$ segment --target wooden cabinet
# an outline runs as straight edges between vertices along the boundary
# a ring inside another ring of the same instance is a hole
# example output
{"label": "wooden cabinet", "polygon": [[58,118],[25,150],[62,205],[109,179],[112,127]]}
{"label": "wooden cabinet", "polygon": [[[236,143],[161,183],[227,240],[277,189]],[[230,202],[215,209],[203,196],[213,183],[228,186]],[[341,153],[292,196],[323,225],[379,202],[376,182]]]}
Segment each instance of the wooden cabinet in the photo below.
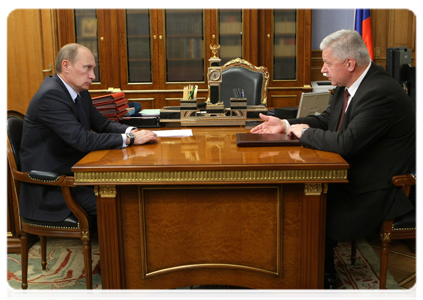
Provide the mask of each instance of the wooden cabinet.
{"label": "wooden cabinet", "polygon": [[57,14],[59,35],[59,49],[66,44],[75,42],[83,45],[89,48],[92,52],[95,58],[96,63],[96,67],[94,70],[96,78],[91,86],[91,89],[96,90],[107,90],[111,83],[109,80],[109,71],[106,65],[108,59],[107,55],[108,49],[105,42],[106,30],[105,24],[106,20],[105,12],[102,10],[81,9],[77,10],[59,10]]}
{"label": "wooden cabinet", "polygon": [[[208,10],[196,9],[139,9],[117,10],[58,10],[59,47],[71,42],[78,42],[91,49],[96,59],[97,67],[96,80],[90,90],[93,96],[119,90],[125,92],[129,102],[134,101],[140,102],[143,108],[158,108],[171,105],[179,105],[183,87],[189,84],[199,85],[198,99],[206,102],[208,94],[207,71],[211,55],[210,44],[220,44],[221,65],[234,58],[243,58],[257,65],[265,65],[273,76],[268,88],[276,100],[270,102],[268,106],[286,106],[298,104],[297,98],[304,88],[309,90],[310,84],[306,69],[309,64],[309,56],[307,50],[310,44],[311,29],[306,26],[311,21],[311,14],[306,10],[259,10],[225,9]],[[280,101],[277,95],[293,93],[292,102]],[[260,37],[267,35],[271,38],[261,40]]]}
{"label": "wooden cabinet", "polygon": [[310,79],[311,28],[311,10],[279,9],[277,10],[262,10],[259,12],[260,38],[262,53],[260,63],[269,69],[270,77],[268,97],[268,106],[273,107],[298,106],[302,92],[311,92]]}

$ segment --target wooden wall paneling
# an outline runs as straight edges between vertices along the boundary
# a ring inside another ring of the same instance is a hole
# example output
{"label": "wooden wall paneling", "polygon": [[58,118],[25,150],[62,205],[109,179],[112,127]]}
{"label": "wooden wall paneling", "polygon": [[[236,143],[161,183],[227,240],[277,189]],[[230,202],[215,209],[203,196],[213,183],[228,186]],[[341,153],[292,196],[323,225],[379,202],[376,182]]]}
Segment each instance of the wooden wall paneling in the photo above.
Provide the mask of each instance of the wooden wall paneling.
{"label": "wooden wall paneling", "polygon": [[25,114],[30,101],[32,97],[38,89],[44,78],[42,73],[43,67],[42,60],[43,56],[42,49],[42,38],[40,10],[26,9],[24,10],[15,10],[10,13],[7,22],[7,72],[8,76],[7,103],[8,109],[15,110]]}
{"label": "wooden wall paneling", "polygon": [[323,68],[322,51],[320,50],[311,50],[311,58],[310,77],[310,81],[323,81],[327,80],[327,77],[323,76],[321,72],[322,66]]}
{"label": "wooden wall paneling", "polygon": [[416,40],[414,48],[413,59],[411,63],[412,66],[415,67],[420,67],[420,8],[417,8],[416,13],[416,35],[415,33],[416,39],[415,37]]}
{"label": "wooden wall paneling", "polygon": [[143,106],[140,108],[145,109],[155,109],[155,98],[153,97],[147,97],[150,95],[146,95],[142,94],[141,97],[138,98],[134,97],[128,97],[127,95],[128,101],[128,103],[135,102],[137,102],[141,104]]}
{"label": "wooden wall paneling", "polygon": [[372,26],[372,33],[375,61],[378,64],[385,66],[386,64],[386,48],[388,47],[387,30],[389,27],[389,10],[383,9],[378,9],[374,10],[371,10]]}
{"label": "wooden wall paneling", "polygon": [[268,37],[267,36],[267,32],[269,32],[268,26],[271,26],[265,22],[267,16],[266,14],[266,10],[260,9],[257,12],[257,19],[258,25],[257,29],[258,33],[257,32],[258,37],[255,41],[256,45],[252,45],[252,47],[256,47],[257,49],[258,61],[258,65],[262,66],[266,66],[269,70],[270,73],[270,71],[269,66],[265,60],[267,51],[268,51],[267,46],[267,41]]}
{"label": "wooden wall paneling", "polygon": [[[100,36],[99,43],[99,48],[105,53],[102,53],[103,62],[103,67],[106,67],[107,81],[107,88],[111,87],[116,88],[120,88],[120,68],[119,64],[120,56],[119,48],[116,42],[118,41],[118,11],[114,9],[109,10],[103,10],[103,16],[105,20],[109,20],[106,22],[99,22],[98,26],[103,28],[99,28],[99,32],[103,33],[103,37]],[[107,29],[105,27],[106,25]]]}
{"label": "wooden wall paneling", "polygon": [[[116,79],[114,82],[114,77],[119,76],[119,73],[115,74],[113,73],[114,69],[111,65],[112,63],[112,55],[116,56],[117,52],[112,45],[114,42],[113,37],[115,36],[116,25],[116,20],[113,20],[113,18],[108,18],[110,14],[111,10],[96,10],[97,22],[97,37],[98,53],[99,65],[96,67],[100,69],[99,70],[100,82],[95,82],[91,84],[90,90],[106,90],[110,87],[114,87],[112,83],[116,83]],[[106,17],[108,21],[107,23],[111,22],[114,26],[110,26],[109,23],[106,29]]]}
{"label": "wooden wall paneling", "polygon": [[58,41],[58,45],[59,49],[63,46],[75,40],[74,35],[74,24],[72,10],[66,9],[58,9],[56,12],[58,30],[57,28],[58,35],[57,37]]}
{"label": "wooden wall paneling", "polygon": [[287,91],[282,91],[284,92],[279,92],[277,93],[273,92],[269,92],[268,97],[268,106],[271,107],[286,107],[297,106],[299,105],[300,97],[297,92]]}
{"label": "wooden wall paneling", "polygon": [[155,70],[157,70],[159,74],[159,89],[165,89],[166,73],[166,58],[165,31],[165,10],[160,8],[157,12],[157,26],[156,24],[157,30],[157,48],[154,52],[158,54],[158,65],[155,66]]}
{"label": "wooden wall paneling", "polygon": [[[243,33],[248,36],[248,43],[246,40],[245,47],[245,53],[246,57],[248,57],[250,62],[255,65],[260,67],[259,60],[259,53],[260,43],[258,43],[259,34],[258,17],[258,9],[252,9],[250,10],[245,10],[245,15],[249,17],[250,22],[249,23],[249,30]],[[249,37],[247,34],[249,31]]]}
{"label": "wooden wall paneling", "polygon": [[55,23],[55,11],[50,9],[40,9],[41,20],[42,40],[43,66],[43,70],[47,70],[51,68],[51,72],[44,71],[44,77],[51,76],[55,74],[55,59],[57,55],[58,49],[57,31],[57,27]]}
{"label": "wooden wall paneling", "polygon": [[[305,87],[310,87],[311,85],[310,75],[311,63],[311,44],[312,22],[312,13],[311,9],[306,9],[308,10],[304,10],[304,30],[303,28],[304,34],[304,52],[303,57],[304,55],[303,68],[304,72],[303,85]],[[301,63],[298,64],[301,66]]]}
{"label": "wooden wall paneling", "polygon": [[[304,73],[309,73],[310,68],[309,66],[306,72],[305,68],[306,64],[305,63],[307,59],[305,51],[306,39],[304,35],[305,29],[305,10],[298,10],[297,15],[297,31],[296,35],[297,55],[296,63],[297,65],[296,70],[297,68],[297,79],[293,86],[305,86],[305,78],[306,74]],[[311,45],[310,47],[311,50]],[[311,44],[311,40],[310,43]]]}
{"label": "wooden wall paneling", "polygon": [[415,39],[413,35],[413,25],[415,17],[411,11],[403,9],[396,9],[394,10],[390,10],[390,21],[388,47],[397,47],[406,46],[406,47],[414,50],[415,46]]}

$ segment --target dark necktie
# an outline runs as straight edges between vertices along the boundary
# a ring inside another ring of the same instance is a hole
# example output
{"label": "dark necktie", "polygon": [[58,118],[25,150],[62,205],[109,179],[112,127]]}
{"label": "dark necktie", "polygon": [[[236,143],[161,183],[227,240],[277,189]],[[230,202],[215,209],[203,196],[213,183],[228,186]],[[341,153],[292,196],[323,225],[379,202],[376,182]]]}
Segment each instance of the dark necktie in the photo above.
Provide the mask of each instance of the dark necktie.
{"label": "dark necktie", "polygon": [[75,102],[78,114],[78,116],[83,126],[88,130],[90,130],[90,126],[89,125],[88,120],[84,111],[82,107],[82,103],[81,100],[82,100],[79,94],[78,94],[76,98],[75,97]]}
{"label": "dark necktie", "polygon": [[347,107],[348,101],[349,93],[347,89],[345,89],[344,94],[344,100],[342,112],[340,120],[337,131],[339,131],[341,127],[345,113]]}

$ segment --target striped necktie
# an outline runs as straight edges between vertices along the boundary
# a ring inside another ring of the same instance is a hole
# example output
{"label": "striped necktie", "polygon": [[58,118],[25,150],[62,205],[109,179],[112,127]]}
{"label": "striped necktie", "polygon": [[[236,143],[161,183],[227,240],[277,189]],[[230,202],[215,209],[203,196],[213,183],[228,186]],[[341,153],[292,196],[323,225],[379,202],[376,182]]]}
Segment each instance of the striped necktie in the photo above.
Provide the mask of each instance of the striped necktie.
{"label": "striped necktie", "polygon": [[79,93],[75,99],[75,102],[78,114],[79,119],[83,126],[88,130],[90,130],[90,128],[88,120],[82,106],[82,100]]}

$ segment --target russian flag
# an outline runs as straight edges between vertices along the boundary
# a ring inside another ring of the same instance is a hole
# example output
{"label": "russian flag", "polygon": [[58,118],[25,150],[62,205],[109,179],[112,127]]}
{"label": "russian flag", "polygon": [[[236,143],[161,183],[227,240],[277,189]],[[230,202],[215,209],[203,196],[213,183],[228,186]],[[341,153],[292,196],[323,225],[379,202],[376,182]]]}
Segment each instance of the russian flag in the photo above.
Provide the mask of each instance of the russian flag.
{"label": "russian flag", "polygon": [[373,48],[372,33],[371,24],[370,9],[356,9],[355,16],[355,24],[354,28],[362,37],[367,47],[370,56],[372,61],[374,60],[374,53]]}

